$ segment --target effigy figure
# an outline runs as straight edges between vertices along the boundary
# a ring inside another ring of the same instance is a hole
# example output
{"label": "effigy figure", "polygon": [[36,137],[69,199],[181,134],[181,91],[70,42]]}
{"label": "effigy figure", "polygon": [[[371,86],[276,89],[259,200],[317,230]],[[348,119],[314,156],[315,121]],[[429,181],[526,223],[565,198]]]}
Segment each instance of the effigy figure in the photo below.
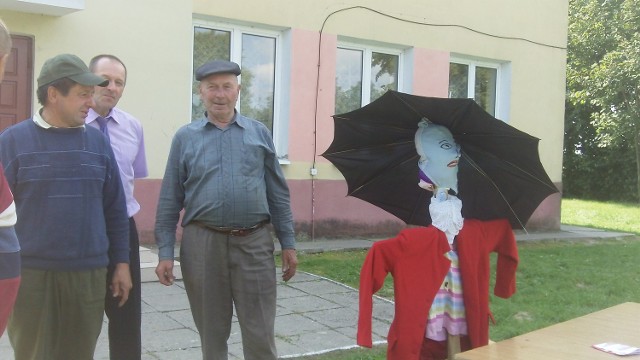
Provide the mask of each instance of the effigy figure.
{"label": "effigy figure", "polygon": [[403,229],[396,237],[376,242],[370,249],[362,266],[360,284],[360,306],[357,341],[360,346],[371,347],[372,297],[382,286],[387,274],[392,274],[394,283],[395,311],[394,319],[389,330],[387,358],[402,360],[426,360],[451,358],[455,353],[488,344],[488,328],[490,315],[489,302],[490,252],[497,252],[496,281],[493,294],[508,299],[515,291],[515,275],[518,262],[517,247],[510,223],[505,219],[486,221],[463,219],[461,212],[463,203],[457,196],[457,177],[460,148],[447,128],[422,119],[415,136],[416,150],[420,157],[418,186],[433,193],[429,207],[432,222],[429,226]]}

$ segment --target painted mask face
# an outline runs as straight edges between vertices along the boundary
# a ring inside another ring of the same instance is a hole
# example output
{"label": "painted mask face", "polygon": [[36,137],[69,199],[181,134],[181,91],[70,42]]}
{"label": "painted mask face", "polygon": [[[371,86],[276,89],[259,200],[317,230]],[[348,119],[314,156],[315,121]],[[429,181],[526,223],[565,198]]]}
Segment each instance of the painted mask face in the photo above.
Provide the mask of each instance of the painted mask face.
{"label": "painted mask face", "polygon": [[432,123],[424,118],[419,124],[418,130],[415,135],[415,143],[417,152],[420,157],[418,164],[420,171],[420,186],[433,192],[435,188],[444,188],[451,189],[458,193],[457,182],[458,163],[460,156],[460,147],[455,141],[450,131],[444,126]]}

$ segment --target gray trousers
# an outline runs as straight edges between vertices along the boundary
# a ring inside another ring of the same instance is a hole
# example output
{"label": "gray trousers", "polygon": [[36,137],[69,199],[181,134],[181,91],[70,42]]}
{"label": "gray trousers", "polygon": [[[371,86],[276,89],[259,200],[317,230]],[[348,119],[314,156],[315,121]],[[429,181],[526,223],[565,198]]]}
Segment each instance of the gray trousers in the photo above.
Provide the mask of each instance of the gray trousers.
{"label": "gray trousers", "polygon": [[265,360],[277,358],[275,342],[276,281],[273,240],[268,230],[264,227],[252,234],[242,237],[225,235],[191,223],[184,228],[180,253],[180,259],[183,278],[195,323],[200,335],[204,360],[228,360],[228,349],[227,342],[230,335],[234,305],[241,331],[244,356],[246,360]]}

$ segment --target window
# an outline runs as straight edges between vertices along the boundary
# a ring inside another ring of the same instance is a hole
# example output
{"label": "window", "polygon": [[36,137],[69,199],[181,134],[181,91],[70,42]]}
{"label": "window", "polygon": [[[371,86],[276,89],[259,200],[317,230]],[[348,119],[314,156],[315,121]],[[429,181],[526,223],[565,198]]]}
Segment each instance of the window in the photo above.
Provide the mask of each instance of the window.
{"label": "window", "polygon": [[348,112],[359,108],[378,98],[388,90],[399,90],[401,54],[399,50],[376,49],[347,45],[338,46],[336,60],[336,81],[335,110],[336,114]]}
{"label": "window", "polygon": [[[260,120],[274,133],[274,121],[277,117],[276,96],[276,74],[279,33],[232,26],[221,26],[208,24],[194,26],[193,59],[193,70],[210,60],[215,59],[231,60],[239,64],[242,69],[241,82],[242,88],[239,100],[239,112],[245,116]],[[192,93],[192,120],[203,118],[205,109],[201,103],[198,91],[199,82],[193,76]]]}
{"label": "window", "polygon": [[484,109],[489,113],[495,116],[505,119],[508,112],[508,80],[509,66],[505,64],[452,58],[450,65],[449,78],[449,89],[448,93],[450,98],[472,98]]}

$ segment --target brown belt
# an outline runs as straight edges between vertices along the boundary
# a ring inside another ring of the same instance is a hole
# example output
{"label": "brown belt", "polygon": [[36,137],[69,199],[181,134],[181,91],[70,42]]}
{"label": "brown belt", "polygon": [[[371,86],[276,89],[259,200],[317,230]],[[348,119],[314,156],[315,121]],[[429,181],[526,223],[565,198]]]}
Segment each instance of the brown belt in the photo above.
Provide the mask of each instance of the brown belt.
{"label": "brown belt", "polygon": [[255,232],[260,229],[268,223],[268,219],[258,223],[250,227],[243,228],[223,227],[218,227],[205,224],[199,221],[190,221],[195,225],[220,233],[232,236],[237,236],[241,237],[249,235]]}

